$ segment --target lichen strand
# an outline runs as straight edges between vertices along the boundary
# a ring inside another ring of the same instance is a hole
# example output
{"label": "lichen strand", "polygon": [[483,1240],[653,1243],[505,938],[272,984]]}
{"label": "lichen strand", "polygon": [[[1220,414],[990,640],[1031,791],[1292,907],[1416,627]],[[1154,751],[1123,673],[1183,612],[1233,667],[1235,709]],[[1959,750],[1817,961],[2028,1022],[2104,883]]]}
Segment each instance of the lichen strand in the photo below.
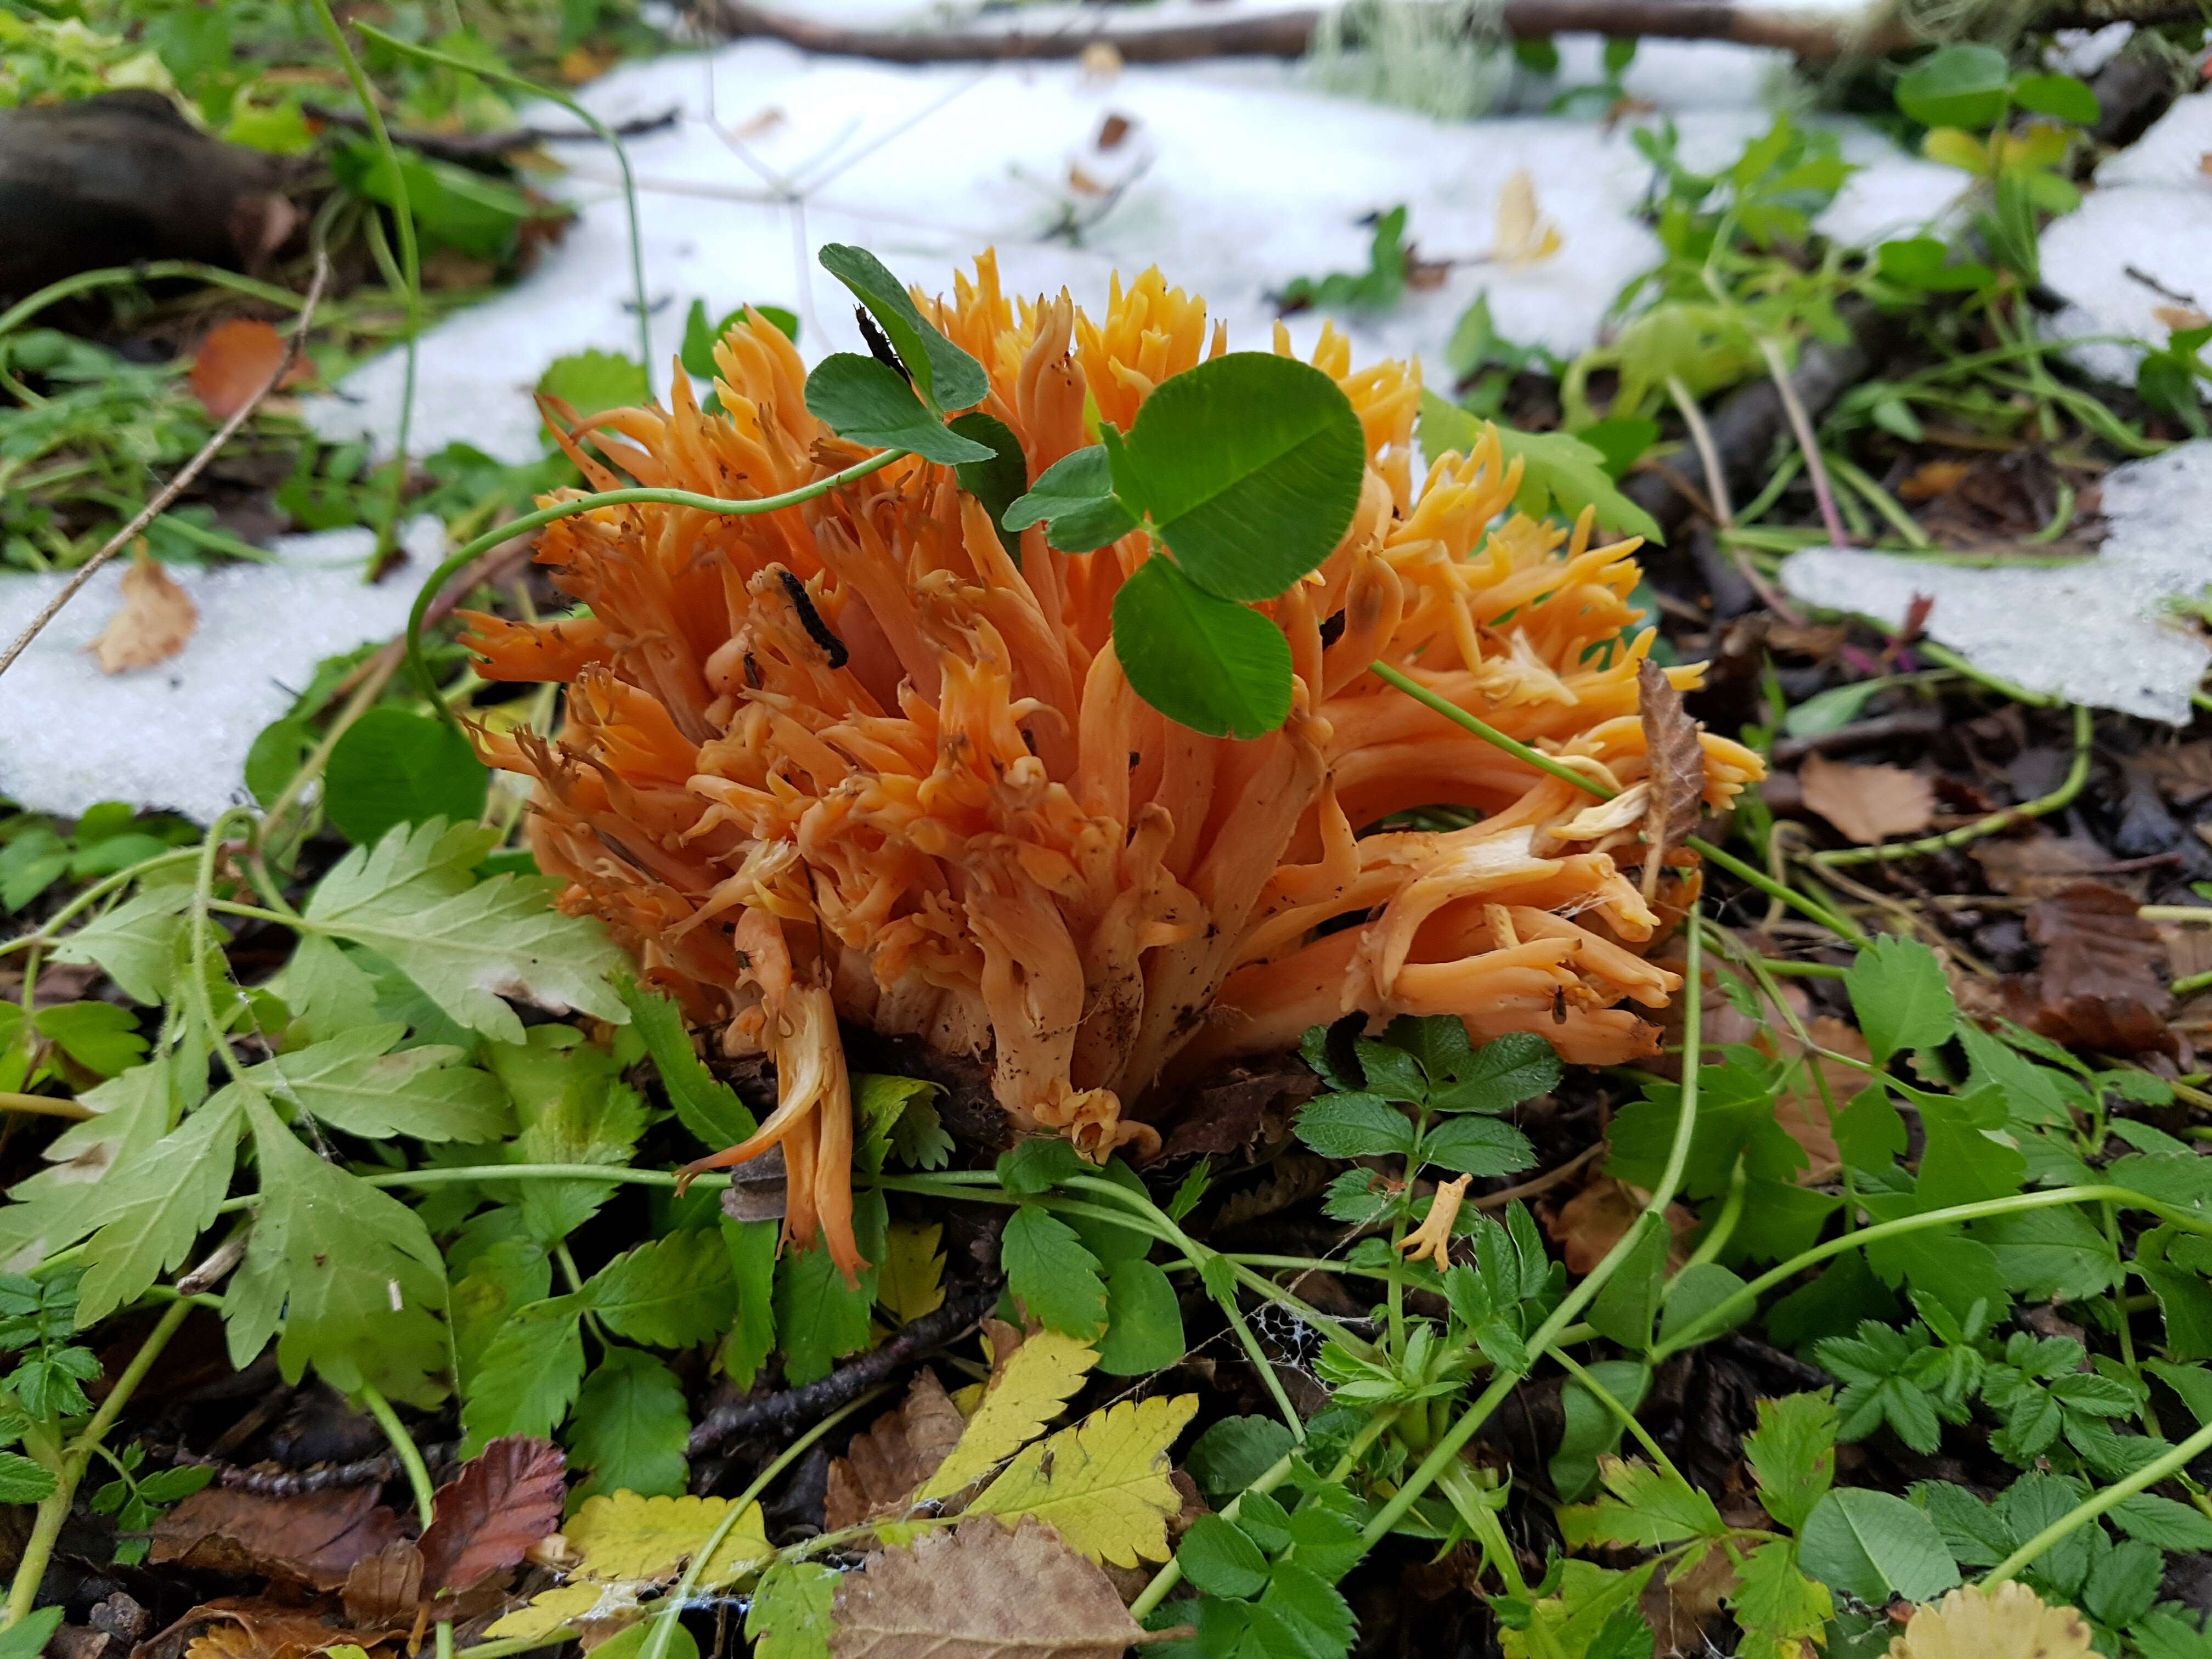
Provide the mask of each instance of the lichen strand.
{"label": "lichen strand", "polygon": [[[1575,1062],[1615,1063],[1653,1054],[1657,1031],[1623,1004],[1663,1006],[1678,981],[1641,956],[1662,920],[1620,866],[1639,861],[1644,753],[1635,669],[1652,635],[1607,646],[1635,622],[1633,543],[1595,547],[1587,514],[1571,535],[1509,510],[1519,481],[1492,438],[1412,477],[1418,373],[1399,363],[1353,371],[1346,341],[1328,330],[1314,356],[1359,410],[1370,462],[1355,524],[1317,574],[1262,611],[1284,629],[1297,672],[1293,712],[1280,731],[1249,742],[1210,739],[1167,722],[1131,691],[1109,641],[1115,592],[1152,551],[1141,532],[1090,556],[1063,556],[1029,529],[1017,562],[947,469],[906,459],[846,489],[771,515],[734,519],[657,505],[608,507],[548,526],[537,556],[589,618],[533,625],[472,616],[471,642],[491,679],[568,683],[566,726],[555,742],[486,730],[477,739],[490,763],[538,779],[532,842],[571,910],[599,915],[730,1053],[765,1054],[778,1067],[780,1105],[759,1134],[713,1164],[786,1149],[790,1237],[858,1265],[849,1224],[852,1121],[839,1019],[992,1061],[994,1096],[1018,1126],[1060,1130],[1091,1155],[1151,1150],[1167,1083],[1233,1056],[1278,1049],[1344,1012],[1459,1014],[1476,1038],[1534,1030]],[[1021,436],[1031,477],[1088,441],[1089,411],[1126,427],[1152,386],[1225,348],[1199,302],[1148,271],[1092,323],[1061,296],[1012,306],[988,256],[931,314],[990,372],[988,411]],[[721,414],[702,414],[678,374],[671,409],[614,410],[586,422],[602,452],[635,481],[741,499],[792,489],[861,459],[806,412],[802,361],[776,328],[752,314],[717,348]],[[1516,761],[1370,675],[1379,658],[1499,728],[1624,792],[1605,805]],[[1707,735],[1705,799],[1721,807],[1761,770],[1753,753]],[[1375,830],[1393,812],[1442,804],[1478,810],[1474,827],[1446,833]],[[623,483],[562,436],[595,486]]]}

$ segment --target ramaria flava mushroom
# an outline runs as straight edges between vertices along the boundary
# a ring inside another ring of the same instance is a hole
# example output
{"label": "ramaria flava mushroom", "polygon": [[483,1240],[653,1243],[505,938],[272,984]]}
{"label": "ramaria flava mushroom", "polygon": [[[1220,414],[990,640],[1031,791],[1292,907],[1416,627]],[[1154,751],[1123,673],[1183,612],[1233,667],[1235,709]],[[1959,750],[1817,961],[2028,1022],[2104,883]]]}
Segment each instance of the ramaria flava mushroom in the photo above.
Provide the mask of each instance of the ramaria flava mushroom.
{"label": "ramaria flava mushroom", "polygon": [[[861,1265],[851,1228],[853,1115],[839,1021],[989,1061],[994,1097],[1019,1128],[1059,1130],[1090,1156],[1149,1152],[1174,1085],[1232,1058],[1288,1048],[1309,1026],[1346,1015],[1457,1014],[1477,1040],[1532,1030],[1576,1063],[1613,1064],[1654,1054],[1658,1030],[1631,1009],[1664,1006],[1679,980],[1644,957],[1662,916],[1621,866],[1642,862],[1647,763],[1638,711],[1635,543],[1595,546],[1588,511],[1571,534],[1510,510],[1522,474],[1488,433],[1469,455],[1443,455],[1416,490],[1411,464],[1419,371],[1395,362],[1355,371],[1333,329],[1313,356],[1358,413],[1369,459],[1353,524],[1318,571],[1259,609],[1287,638],[1296,678],[1282,727],[1250,741],[1209,738],[1169,721],[1133,692],[1111,645],[1115,591],[1153,553],[1142,531],[1084,556],[1056,552],[1032,526],[1013,551],[951,469],[909,458],[807,504],[743,519],[656,504],[603,507],[547,526],[536,556],[586,614],[539,624],[472,616],[470,642],[490,679],[566,683],[566,726],[550,744],[523,730],[479,736],[489,761],[538,780],[531,839],[570,910],[598,915],[726,1049],[774,1061],[779,1103],[755,1136],[697,1166],[726,1166],[783,1147],[789,1238],[823,1243],[848,1273]],[[1019,437],[1030,478],[1092,441],[1097,420],[1126,429],[1158,384],[1226,349],[1200,303],[1148,271],[1092,322],[1066,296],[1010,305],[988,256],[952,300],[922,310],[989,373],[985,410]],[[778,329],[751,313],[717,347],[720,413],[703,412],[678,374],[670,408],[610,410],[560,438],[596,486],[623,483],[576,442],[585,434],[635,481],[741,500],[793,489],[866,457],[808,413],[801,358]],[[1378,660],[1619,793],[1601,802],[1468,732],[1368,672]],[[1704,735],[1705,799],[1717,808],[1762,771],[1754,753]],[[1472,828],[1394,830],[1391,815],[1444,805],[1475,810]]]}

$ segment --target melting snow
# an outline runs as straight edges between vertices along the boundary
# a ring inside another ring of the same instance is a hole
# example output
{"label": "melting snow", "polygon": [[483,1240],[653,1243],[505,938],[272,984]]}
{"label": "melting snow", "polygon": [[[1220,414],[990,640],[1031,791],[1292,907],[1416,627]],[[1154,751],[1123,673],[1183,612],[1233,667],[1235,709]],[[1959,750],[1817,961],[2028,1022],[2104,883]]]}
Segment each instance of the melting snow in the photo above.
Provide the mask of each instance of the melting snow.
{"label": "melting snow", "polygon": [[1826,548],[1801,551],[1782,566],[1781,580],[1790,592],[1815,605],[1867,614],[1895,626],[1917,593],[1934,598],[1926,631],[1983,669],[2034,690],[2181,726],[2191,718],[2191,696],[2212,665],[2212,652],[2201,629],[2170,615],[2170,601],[2199,598],[2212,580],[2204,528],[2212,522],[2212,441],[2197,441],[2116,468],[2102,482],[2102,504],[2111,532],[2097,556],[2060,568],[1999,569],[1964,568],[1861,550]]}
{"label": "melting snow", "polygon": [[[100,570],[0,679],[0,793],[27,810],[73,817],[101,800],[176,811],[204,823],[246,797],[242,784],[246,752],[258,731],[284,714],[321,659],[399,632],[422,576],[444,551],[444,526],[426,516],[408,526],[401,540],[410,559],[374,586],[363,580],[374,537],[361,528],[276,538],[272,562],[168,571],[198,608],[199,625],[180,654],[155,667],[112,677],[100,672],[86,647],[117,610],[124,560]],[[69,578],[60,574],[0,577],[0,636],[11,641]]]}

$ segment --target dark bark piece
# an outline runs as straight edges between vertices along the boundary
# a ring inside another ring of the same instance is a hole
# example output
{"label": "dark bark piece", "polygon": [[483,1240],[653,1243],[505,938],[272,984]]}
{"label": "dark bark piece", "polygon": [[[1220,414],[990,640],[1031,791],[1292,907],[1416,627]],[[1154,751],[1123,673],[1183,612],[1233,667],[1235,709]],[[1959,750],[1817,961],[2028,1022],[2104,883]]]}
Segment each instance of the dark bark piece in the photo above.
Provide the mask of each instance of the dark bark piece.
{"label": "dark bark piece", "polygon": [[282,190],[295,169],[279,158],[219,142],[193,128],[166,98],[151,92],[125,89],[70,104],[0,109],[0,221],[9,230],[0,240],[0,294],[24,294],[82,270],[167,258],[235,266],[252,264],[273,253],[296,221]]}

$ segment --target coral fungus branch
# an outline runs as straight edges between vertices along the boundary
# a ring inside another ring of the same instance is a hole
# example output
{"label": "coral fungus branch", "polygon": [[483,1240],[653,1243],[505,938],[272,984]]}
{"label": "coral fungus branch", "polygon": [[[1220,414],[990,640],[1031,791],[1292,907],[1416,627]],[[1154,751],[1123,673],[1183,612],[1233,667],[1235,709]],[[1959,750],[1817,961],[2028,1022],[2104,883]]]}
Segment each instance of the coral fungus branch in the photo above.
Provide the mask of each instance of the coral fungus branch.
{"label": "coral fungus branch", "polygon": [[[1161,1112],[1209,1067],[1289,1046],[1316,1021],[1449,1012],[1478,1037],[1536,1031],[1581,1064],[1649,1057],[1678,975],[1645,958],[1695,889],[1692,870],[1646,895],[1636,879],[1648,769],[1636,676],[1653,637],[1632,605],[1634,543],[1601,544],[1589,514],[1570,531],[1510,512],[1521,477],[1492,434],[1413,471],[1418,371],[1399,363],[1355,370],[1345,340],[1328,331],[1313,357],[1359,416],[1368,467],[1352,527],[1310,578],[1253,610],[1284,632],[1294,671],[1291,713],[1279,728],[1248,741],[1208,738],[1170,722],[1132,690],[1112,641],[1115,597],[1155,551],[1141,528],[1088,556],[1061,553],[1032,525],[1012,548],[948,467],[841,441],[806,410],[799,356],[773,325],[749,315],[718,346],[720,413],[702,410],[679,379],[670,407],[609,411],[558,437],[603,495],[547,510],[536,556],[586,614],[532,625],[472,615],[469,641],[488,679],[566,684],[561,733],[478,732],[486,761],[537,779],[531,842],[570,909],[599,915],[726,1053],[774,1061],[779,1103],[757,1136],[702,1164],[719,1167],[780,1145],[788,1170],[787,1235],[851,1268],[851,1107],[840,1022],[988,1066],[991,1094],[1017,1129],[1060,1132],[1091,1157],[1152,1152]],[[988,374],[981,409],[1016,434],[1030,479],[1134,416],[1158,384],[1227,349],[1202,304],[1148,272],[1090,319],[1066,295],[1012,303],[987,256],[949,301],[916,303]],[[1763,770],[1755,753],[1703,734],[1704,801],[1718,809]],[[1462,830],[1406,829],[1398,815],[1447,806],[1474,820]]]}

